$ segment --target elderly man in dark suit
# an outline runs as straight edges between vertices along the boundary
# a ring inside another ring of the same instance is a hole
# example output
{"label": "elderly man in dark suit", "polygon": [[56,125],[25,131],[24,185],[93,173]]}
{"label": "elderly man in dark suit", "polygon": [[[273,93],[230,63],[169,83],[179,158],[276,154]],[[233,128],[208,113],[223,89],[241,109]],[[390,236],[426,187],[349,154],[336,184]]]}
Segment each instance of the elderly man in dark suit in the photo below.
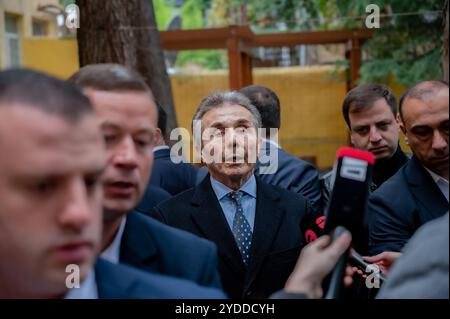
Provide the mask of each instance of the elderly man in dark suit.
{"label": "elderly man in dark suit", "polygon": [[301,250],[305,243],[301,226],[303,220],[310,211],[309,204],[303,196],[263,182],[254,172],[260,139],[256,131],[262,125],[259,113],[245,96],[237,92],[213,93],[202,101],[194,116],[194,129],[200,127],[202,137],[194,136],[197,149],[208,168],[209,173],[197,187],[178,195],[156,207],[153,216],[167,224],[193,233],[215,242],[219,251],[219,268],[225,292],[232,298],[263,298],[282,288],[294,266]]}
{"label": "elderly man in dark suit", "polygon": [[429,221],[445,214],[449,208],[448,201],[449,191],[448,184],[449,164],[448,160],[449,150],[448,142],[449,126],[449,93],[448,84],[440,81],[425,81],[417,84],[407,90],[401,99],[399,107],[400,126],[413,153],[413,158],[369,197],[369,242],[371,256],[386,251],[400,251],[414,233],[420,226]]}
{"label": "elderly man in dark suit", "polygon": [[188,279],[205,286],[221,287],[217,264],[217,249],[213,243],[188,233],[166,226],[143,214],[133,211],[145,191],[152,167],[157,121],[157,111],[151,91],[141,76],[126,67],[115,64],[86,65],[71,77],[70,81],[78,85],[91,100],[96,112],[106,144],[108,162],[104,176],[103,223],[103,250],[102,257],[114,263],[124,263],[146,271]]}
{"label": "elderly man in dark suit", "polygon": [[[321,189],[316,168],[312,165],[301,159],[288,153],[282,149],[278,143],[278,132],[280,128],[280,104],[278,96],[270,89],[263,86],[252,85],[240,89],[239,92],[245,95],[260,113],[264,137],[262,137],[262,142],[260,151],[267,159],[270,152],[276,152],[275,160],[262,163],[259,160],[256,165],[255,173],[265,182],[288,190],[302,195],[308,200],[313,207],[320,211],[322,207],[321,196]],[[198,174],[197,183],[201,182],[207,174],[207,168],[201,168]]]}

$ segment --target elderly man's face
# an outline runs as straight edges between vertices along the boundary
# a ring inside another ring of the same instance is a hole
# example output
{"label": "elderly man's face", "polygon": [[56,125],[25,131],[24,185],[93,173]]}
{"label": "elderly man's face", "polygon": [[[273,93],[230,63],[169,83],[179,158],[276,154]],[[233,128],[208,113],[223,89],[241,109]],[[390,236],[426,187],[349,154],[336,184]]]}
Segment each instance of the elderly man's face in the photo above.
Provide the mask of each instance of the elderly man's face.
{"label": "elderly man's face", "polygon": [[449,162],[449,91],[442,88],[439,92],[421,100],[413,98],[406,98],[403,104],[403,108],[402,112],[404,121],[401,125],[402,130],[405,134],[408,143],[412,151],[422,164],[429,169],[442,176],[448,176]]}
{"label": "elderly man's face", "polygon": [[144,194],[151,171],[153,160],[153,149],[155,142],[155,133],[157,125],[157,110],[149,93],[133,91],[105,91],[86,89],[85,93],[90,99],[95,109],[106,143],[108,159],[108,164],[104,179],[104,208],[106,214],[126,214],[134,208]]}
{"label": "elderly man's face", "polygon": [[358,112],[351,112],[351,107],[349,114],[351,141],[355,148],[372,152],[378,160],[390,158],[395,152],[398,146],[399,136],[399,126],[392,111],[384,98],[381,98],[374,102],[373,106]]}
{"label": "elderly man's face", "polygon": [[227,104],[223,106],[215,108],[205,113],[201,120],[203,133],[202,140],[202,159],[207,164],[210,174],[217,180],[221,182],[230,179],[234,179],[247,180],[253,172],[260,143],[254,123],[253,115],[245,108],[239,105],[233,105]]}
{"label": "elderly man's face", "polygon": [[94,115],[86,115],[73,124],[55,115],[48,114],[30,107],[18,106],[0,106],[0,119],[8,119],[0,124],[0,295],[3,288],[17,297],[47,298],[60,296],[66,292],[67,265],[74,264],[79,267],[81,281],[85,278],[94,261],[99,248],[101,236],[101,210],[102,198],[101,177],[106,161],[103,141]]}

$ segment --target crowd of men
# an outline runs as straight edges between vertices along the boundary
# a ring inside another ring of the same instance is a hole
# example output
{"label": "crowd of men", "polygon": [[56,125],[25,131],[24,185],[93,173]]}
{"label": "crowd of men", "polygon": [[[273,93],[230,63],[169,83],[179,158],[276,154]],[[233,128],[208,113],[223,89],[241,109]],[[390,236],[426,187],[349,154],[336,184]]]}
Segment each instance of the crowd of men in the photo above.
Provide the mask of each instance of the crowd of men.
{"label": "crowd of men", "polygon": [[[280,100],[270,88],[252,85],[238,91],[216,92],[202,99],[192,119],[201,123],[201,131],[214,130],[214,135],[201,135],[197,151],[203,157],[212,150],[221,154],[200,169],[189,163],[174,161],[166,141],[166,113],[138,72],[116,64],[85,65],[66,81],[27,69],[9,69],[0,73],[0,298],[322,298],[327,277],[339,258],[352,245],[349,231],[332,240],[323,231],[324,217],[333,187],[333,172],[320,175],[314,166],[284,151],[273,134],[261,137],[257,130],[281,129]],[[372,153],[376,158],[367,211],[366,242],[357,244],[366,261],[378,266],[387,278],[376,298],[448,298],[449,232],[448,227],[449,211],[448,164],[449,87],[441,81],[421,81],[405,91],[399,102],[387,85],[367,84],[356,86],[345,96],[342,109],[353,147]],[[276,172],[261,174],[262,162],[249,160],[262,153],[276,155]],[[366,278],[365,272],[348,267],[342,279],[348,290]],[[400,130],[413,154],[406,154],[398,145]],[[358,288],[350,296],[367,295]]]}

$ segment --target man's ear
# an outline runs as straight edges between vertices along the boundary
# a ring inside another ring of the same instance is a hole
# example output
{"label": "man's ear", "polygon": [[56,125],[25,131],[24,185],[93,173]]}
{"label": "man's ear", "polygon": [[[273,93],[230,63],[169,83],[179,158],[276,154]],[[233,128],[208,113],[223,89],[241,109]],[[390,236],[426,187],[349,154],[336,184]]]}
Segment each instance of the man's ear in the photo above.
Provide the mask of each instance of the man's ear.
{"label": "man's ear", "polygon": [[404,134],[406,135],[406,128],[399,114],[399,112],[396,117],[396,120],[399,125],[400,129],[403,133]]}
{"label": "man's ear", "polygon": [[[202,153],[202,141],[200,136],[200,141],[193,140],[194,147],[193,149],[195,153],[194,159],[195,157],[198,162],[199,160],[199,164],[204,164]],[[194,139],[196,138],[195,136]]]}
{"label": "man's ear", "polygon": [[156,140],[158,144],[162,141],[160,140],[164,141],[164,135],[163,137],[162,132],[160,128],[156,128],[155,133]]}
{"label": "man's ear", "polygon": [[396,119],[396,120],[399,125],[399,127],[402,132],[404,136],[404,140],[407,145],[409,145],[409,139],[408,141],[407,131],[405,126],[398,112]]}
{"label": "man's ear", "polygon": [[350,139],[351,144],[354,146],[354,142],[352,132],[350,128],[348,128],[348,132]]}

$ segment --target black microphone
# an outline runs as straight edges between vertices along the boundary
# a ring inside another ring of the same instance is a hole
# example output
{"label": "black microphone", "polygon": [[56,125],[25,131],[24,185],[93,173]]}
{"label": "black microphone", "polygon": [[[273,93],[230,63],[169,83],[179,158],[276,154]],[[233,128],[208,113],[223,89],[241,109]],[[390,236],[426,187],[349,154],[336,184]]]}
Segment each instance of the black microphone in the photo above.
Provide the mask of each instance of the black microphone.
{"label": "black microphone", "polygon": [[[325,213],[326,217],[324,232],[331,235],[332,241],[336,238],[343,232],[344,228],[350,231],[352,235],[352,244],[355,249],[364,251],[367,246],[367,220],[366,216],[367,202],[375,157],[372,153],[351,148],[352,147],[343,147],[338,150],[335,163],[333,170],[333,188],[328,207]],[[330,281],[327,293],[324,299],[336,299],[342,297],[343,285],[343,276],[344,276],[348,253],[344,253],[338,261],[330,277]]]}
{"label": "black microphone", "polygon": [[[349,259],[350,264],[354,265],[365,273],[369,270],[369,271],[374,269],[374,265],[372,265],[364,261],[363,257],[353,249],[351,249],[350,252],[350,261]],[[380,271],[378,271],[376,277],[380,282],[380,284],[384,282],[386,279],[384,274]]]}

